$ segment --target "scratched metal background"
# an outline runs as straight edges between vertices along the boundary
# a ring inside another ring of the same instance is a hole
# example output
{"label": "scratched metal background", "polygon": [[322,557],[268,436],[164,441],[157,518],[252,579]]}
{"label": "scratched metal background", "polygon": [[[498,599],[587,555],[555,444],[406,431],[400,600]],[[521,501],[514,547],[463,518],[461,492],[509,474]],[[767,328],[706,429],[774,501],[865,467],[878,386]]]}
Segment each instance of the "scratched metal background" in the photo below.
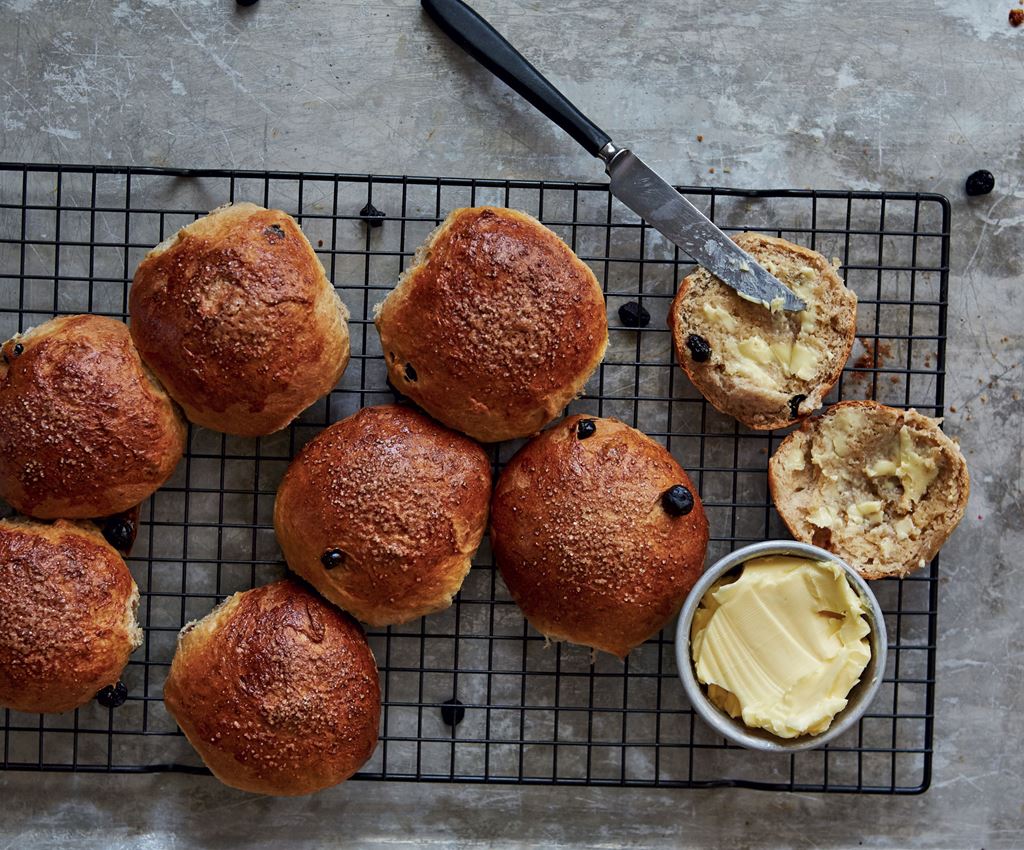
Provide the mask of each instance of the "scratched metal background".
{"label": "scratched metal background", "polygon": [[[1020,847],[1024,818],[1019,791],[1024,733],[1019,684],[1024,675],[1018,587],[1024,578],[1022,516],[1022,279],[1024,31],[1007,27],[1008,0],[892,0],[713,3],[701,0],[598,4],[541,0],[475,1],[618,140],[632,144],[677,183],[909,189],[943,192],[955,201],[946,428],[961,439],[974,476],[970,513],[942,555],[935,783],[924,797],[884,801],[719,791],[695,793],[607,790],[489,789],[362,783],[304,800],[278,801],[244,797],[193,777],[2,776],[0,835],[23,846],[50,846],[73,839],[82,847],[317,846],[343,840],[350,846],[807,846]],[[375,3],[266,0],[241,13],[227,0],[0,0],[0,159],[188,165],[597,180],[597,166],[558,131],[451,49],[408,0]],[[990,167],[999,182],[993,195],[967,201],[960,190],[967,172]]]}

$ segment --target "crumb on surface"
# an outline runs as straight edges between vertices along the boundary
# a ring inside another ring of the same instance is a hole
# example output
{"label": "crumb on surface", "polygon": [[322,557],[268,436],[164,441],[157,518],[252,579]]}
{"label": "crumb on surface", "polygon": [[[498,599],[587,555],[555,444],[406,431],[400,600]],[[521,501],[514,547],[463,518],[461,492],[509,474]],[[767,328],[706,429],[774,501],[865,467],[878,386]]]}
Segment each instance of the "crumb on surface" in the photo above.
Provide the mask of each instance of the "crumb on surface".
{"label": "crumb on surface", "polygon": [[1010,10],[1009,15],[1009,22],[1012,27],[1020,27],[1024,22],[1024,10],[1015,8]]}
{"label": "crumb on surface", "polygon": [[[698,134],[696,137],[697,142],[703,142],[704,138],[703,134]],[[1024,0],[1021,1],[1024,2]]]}

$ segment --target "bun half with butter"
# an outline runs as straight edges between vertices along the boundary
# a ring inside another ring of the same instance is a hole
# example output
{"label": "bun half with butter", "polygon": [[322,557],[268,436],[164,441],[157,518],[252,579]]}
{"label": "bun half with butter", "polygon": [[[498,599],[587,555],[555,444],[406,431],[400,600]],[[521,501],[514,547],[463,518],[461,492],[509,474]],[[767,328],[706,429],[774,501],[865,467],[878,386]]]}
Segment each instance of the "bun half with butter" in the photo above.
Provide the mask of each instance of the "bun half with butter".
{"label": "bun half with butter", "polygon": [[941,431],[937,422],[912,410],[903,411],[871,401],[844,401],[831,406],[823,415],[808,420],[781,443],[769,462],[769,485],[777,510],[794,537],[836,553],[867,579],[901,577],[929,563],[962,519],[970,492],[967,465],[957,445]]}
{"label": "bun half with butter", "polygon": [[311,440],[289,466],[277,493],[274,512],[275,531],[289,567],[329,599],[364,622],[377,626],[398,624],[447,608],[460,588],[485,531],[491,487],[490,462],[481,446],[407,406],[385,405],[366,408],[330,426]]}
{"label": "bun half with butter", "polygon": [[708,538],[708,524],[697,492],[684,470],[660,443],[617,420],[573,415],[542,433],[521,449],[502,472],[491,503],[491,543],[500,572],[511,595],[533,627],[551,640],[565,640],[623,657],[661,629],[677,611],[702,570]]}
{"label": "bun half with butter", "polygon": [[130,292],[131,334],[144,360],[194,423],[219,431],[244,436],[258,436],[278,431],[334,387],[349,361],[348,313],[327,278],[320,261],[294,219],[280,210],[268,210],[248,202],[222,206],[181,230],[148,253],[136,271]]}
{"label": "bun half with butter", "polygon": [[168,479],[183,454],[187,428],[176,406],[142,362],[124,323],[100,316],[78,315],[55,318],[4,343],[0,360],[0,496],[23,514],[44,518],[89,518],[121,513],[144,501]]}
{"label": "bun half with butter", "polygon": [[282,796],[309,794],[348,779],[369,759],[377,743],[380,708],[379,678],[373,654],[359,625],[301,584],[288,579],[232,595],[205,618],[184,626],[163,692],[165,706],[215,776],[229,786],[255,793]]}
{"label": "bun half with butter", "polygon": [[856,295],[844,285],[831,264],[818,253],[785,240],[754,233],[740,233],[732,239],[807,303],[805,311],[785,312],[779,304],[769,307],[745,299],[702,267],[683,279],[667,319],[672,333],[676,358],[694,385],[714,407],[752,429],[765,430],[784,427],[820,408],[824,397],[838,379],[853,347],[856,329]]}
{"label": "bun half with butter", "polygon": [[89,702],[103,689],[117,683],[133,651],[142,643],[142,633],[135,619],[140,594],[127,565],[91,523],[77,523],[59,520],[51,524],[25,519],[0,520],[0,706],[25,712],[65,712]]}
{"label": "bun half with butter", "polygon": [[454,210],[421,248],[395,288],[377,308],[375,318],[390,379],[394,386],[441,422],[482,442],[496,442],[535,434],[581,392],[585,382],[603,358],[608,339],[606,311],[602,290],[590,268],[554,233],[527,214],[503,208],[479,207]]}

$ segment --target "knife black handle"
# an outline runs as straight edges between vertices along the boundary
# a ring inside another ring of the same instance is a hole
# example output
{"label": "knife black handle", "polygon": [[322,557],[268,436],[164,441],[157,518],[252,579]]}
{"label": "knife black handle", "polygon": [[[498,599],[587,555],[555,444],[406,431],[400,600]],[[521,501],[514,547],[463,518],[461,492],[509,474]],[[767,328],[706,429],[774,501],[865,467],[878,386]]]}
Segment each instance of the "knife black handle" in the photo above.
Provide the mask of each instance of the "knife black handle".
{"label": "knife black handle", "polygon": [[479,14],[460,0],[420,0],[426,12],[455,43],[570,135],[592,155],[598,157],[600,149],[611,141],[610,137],[582,113]]}

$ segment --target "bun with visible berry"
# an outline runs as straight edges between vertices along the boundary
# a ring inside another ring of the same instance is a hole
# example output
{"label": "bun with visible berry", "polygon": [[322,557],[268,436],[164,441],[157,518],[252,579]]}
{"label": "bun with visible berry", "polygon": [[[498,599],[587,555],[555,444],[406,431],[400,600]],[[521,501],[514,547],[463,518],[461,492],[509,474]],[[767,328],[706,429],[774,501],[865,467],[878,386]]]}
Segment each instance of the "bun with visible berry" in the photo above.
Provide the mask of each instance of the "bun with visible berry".
{"label": "bun with visible berry", "polygon": [[526,444],[510,461],[498,480],[491,507],[491,543],[500,572],[512,596],[532,626],[548,638],[581,644],[622,657],[657,632],[673,617],[703,569],[709,527],[699,496],[685,471],[660,443],[617,420],[574,416],[561,421]]}

